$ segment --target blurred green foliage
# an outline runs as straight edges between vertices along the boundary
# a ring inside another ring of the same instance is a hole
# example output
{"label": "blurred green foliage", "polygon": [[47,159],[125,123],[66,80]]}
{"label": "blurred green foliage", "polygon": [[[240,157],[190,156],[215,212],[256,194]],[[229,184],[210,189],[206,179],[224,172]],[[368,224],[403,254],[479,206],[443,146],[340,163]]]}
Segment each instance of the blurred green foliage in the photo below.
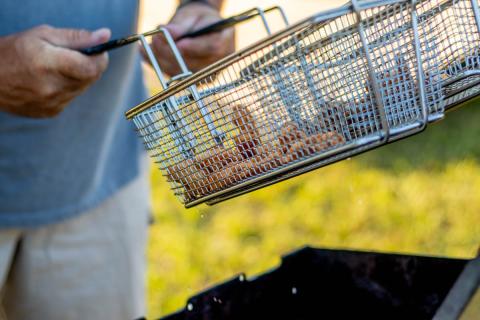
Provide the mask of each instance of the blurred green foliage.
{"label": "blurred green foliage", "polygon": [[307,244],[319,247],[357,249],[461,257],[474,257],[480,242],[480,107],[471,103],[459,111],[448,114],[447,119],[435,125],[430,125],[424,133],[276,185],[212,207],[203,207],[185,210],[173,196],[158,170],[152,172],[154,210],[156,222],[152,227],[148,253],[149,265],[148,276],[149,316],[154,319],[183,307],[188,297],[241,272],[251,275],[264,272],[278,264],[281,255]]}

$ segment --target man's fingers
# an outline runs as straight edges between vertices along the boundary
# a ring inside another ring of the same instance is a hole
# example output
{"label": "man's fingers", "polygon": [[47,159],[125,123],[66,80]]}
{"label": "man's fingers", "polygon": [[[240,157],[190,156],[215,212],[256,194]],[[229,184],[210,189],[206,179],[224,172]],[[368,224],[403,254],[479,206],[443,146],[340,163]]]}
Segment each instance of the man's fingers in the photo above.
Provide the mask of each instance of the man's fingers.
{"label": "man's fingers", "polygon": [[184,34],[190,32],[199,27],[198,24],[201,17],[195,16],[187,16],[182,19],[179,20],[174,23],[167,24],[165,27],[171,34],[174,39],[177,39]]}
{"label": "man's fingers", "polygon": [[171,49],[161,35],[152,39],[152,48],[155,55],[158,59],[159,64],[163,68],[167,68],[166,64],[174,64],[179,65],[176,62],[175,58]]}
{"label": "man's fingers", "polygon": [[[165,26],[165,27],[169,32],[173,39],[175,40],[182,36],[184,34],[190,31],[188,30],[191,29],[191,26],[185,25],[170,24]],[[166,42],[165,38],[163,34],[159,34],[158,37],[161,40],[166,43]]]}
{"label": "man's fingers", "polygon": [[80,29],[66,29],[54,28],[46,26],[42,26],[40,29],[41,34],[43,38],[52,44],[56,46],[73,49],[80,49],[88,47],[97,45],[105,42],[109,40],[111,36],[111,31],[106,28],[102,28],[92,32],[86,30]]}
{"label": "man's fingers", "polygon": [[108,54],[104,53],[99,55],[91,56],[86,56],[78,52],[71,50],[58,48],[55,61],[56,61],[56,67],[59,73],[68,78],[84,81],[87,81],[96,79],[104,72],[108,65]]}
{"label": "man's fingers", "polygon": [[223,31],[212,34],[190,39],[183,39],[177,43],[179,50],[186,56],[193,58],[202,58],[213,57],[217,58],[222,57],[228,54],[233,52],[234,48],[229,46],[226,40],[232,37],[233,30],[228,29]]}
{"label": "man's fingers", "polygon": [[[185,61],[190,70],[197,71],[233,52],[234,52],[234,32],[233,28],[195,38],[178,39],[186,33],[198,30],[221,19],[217,11],[205,6],[188,6],[178,11],[169,24],[165,26],[169,31]],[[172,76],[179,72],[178,64],[168,45],[163,35],[158,35],[153,38],[152,44],[153,50],[161,66],[163,71]]]}
{"label": "man's fingers", "polygon": [[[199,23],[199,17],[186,17],[186,18],[174,24],[169,24],[164,27],[169,31],[169,32],[172,37],[175,41],[179,38],[185,34],[201,28],[205,25],[210,23],[204,21]],[[188,47],[196,47],[201,51],[206,51],[201,47],[209,46],[204,44],[205,40],[208,42],[219,40],[221,41],[221,32],[212,34],[193,39],[182,39],[176,43],[180,50],[182,45]],[[164,34],[159,34],[154,37],[152,41],[154,46],[158,48],[165,48],[171,51],[165,38]],[[216,36],[219,39],[215,39]]]}
{"label": "man's fingers", "polygon": [[[171,50],[166,39],[164,34],[163,33],[159,33],[152,38],[152,46],[156,49],[158,53],[162,53],[164,54]],[[179,38],[179,37],[185,33],[182,27],[177,25],[167,25],[169,26],[165,26],[165,27],[169,32],[174,41]],[[141,50],[144,51],[144,49]]]}
{"label": "man's fingers", "polygon": [[[177,42],[177,46],[186,62],[189,69],[195,72],[208,65],[233,52],[234,48],[233,45],[229,45],[225,39],[232,37],[233,30],[224,30],[220,32],[195,38],[191,38],[183,39]],[[170,48],[162,36],[153,38],[152,43],[152,47],[161,67],[167,74],[172,75],[179,73],[178,64]]]}

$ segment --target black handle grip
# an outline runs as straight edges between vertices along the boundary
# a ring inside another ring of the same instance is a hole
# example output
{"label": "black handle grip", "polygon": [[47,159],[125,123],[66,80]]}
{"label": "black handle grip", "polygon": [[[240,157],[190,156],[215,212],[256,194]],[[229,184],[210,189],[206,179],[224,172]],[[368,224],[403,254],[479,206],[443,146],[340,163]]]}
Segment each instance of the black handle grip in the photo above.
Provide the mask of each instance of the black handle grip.
{"label": "black handle grip", "polygon": [[[216,22],[212,24],[195,31],[189,32],[179,37],[176,41],[187,38],[193,38],[215,32],[218,32],[231,27],[237,24],[256,17],[259,13],[250,13],[254,10],[251,10],[246,13],[230,17]],[[98,54],[127,45],[139,40],[140,35],[137,34],[126,37],[127,38],[115,39],[107,42],[93,47],[81,49],[78,51],[87,55],[93,55]],[[151,35],[158,32],[157,30],[145,33],[144,35]]]}
{"label": "black handle grip", "polygon": [[182,39],[189,38],[193,38],[212,33],[221,31],[228,28],[232,27],[237,24],[243,22],[252,18],[258,14],[253,14],[251,15],[247,15],[235,16],[225,19],[221,20],[217,22],[202,28],[185,34],[179,37],[177,41]]}
{"label": "black handle grip", "polygon": [[84,54],[89,55],[93,55],[102,53],[106,51],[107,51],[127,45],[136,41],[139,39],[139,35],[131,35],[131,36],[124,38],[119,39],[115,39],[99,45],[93,47],[81,49],[79,51]]}

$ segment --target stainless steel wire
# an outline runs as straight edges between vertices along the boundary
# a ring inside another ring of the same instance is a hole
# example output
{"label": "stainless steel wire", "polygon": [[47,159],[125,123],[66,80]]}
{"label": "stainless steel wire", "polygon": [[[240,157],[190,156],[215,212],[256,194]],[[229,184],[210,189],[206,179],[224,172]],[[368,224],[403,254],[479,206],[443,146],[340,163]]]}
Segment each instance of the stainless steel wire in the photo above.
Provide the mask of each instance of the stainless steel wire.
{"label": "stainless steel wire", "polygon": [[212,204],[286,179],[423,130],[428,123],[443,118],[445,109],[465,98],[461,92],[477,95],[480,78],[479,25],[477,0],[369,1],[356,0],[350,5],[316,15],[268,38],[178,83],[129,112],[128,117],[133,120],[147,148],[178,198],[188,207],[205,202]]}

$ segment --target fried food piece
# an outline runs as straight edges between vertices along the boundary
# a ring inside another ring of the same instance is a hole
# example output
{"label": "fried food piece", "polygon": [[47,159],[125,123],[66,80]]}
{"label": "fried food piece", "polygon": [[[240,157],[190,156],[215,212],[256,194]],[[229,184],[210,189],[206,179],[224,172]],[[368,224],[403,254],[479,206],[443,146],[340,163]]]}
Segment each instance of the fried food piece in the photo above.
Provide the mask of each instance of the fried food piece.
{"label": "fried food piece", "polygon": [[251,161],[245,161],[238,164],[236,166],[234,169],[234,173],[239,180],[244,180],[254,176],[258,174],[259,172],[254,163],[250,160]]}
{"label": "fried food piece", "polygon": [[287,146],[288,148],[292,145],[291,144],[297,141],[302,140],[306,137],[306,134],[301,130],[299,128],[297,124],[293,122],[287,122],[281,129],[281,134],[279,138],[280,147],[281,146]]}
{"label": "fried food piece", "polygon": [[279,148],[279,157],[281,164],[286,164],[296,160],[300,157],[302,157],[304,147],[304,141],[308,136],[301,130],[299,128],[297,124],[292,122],[288,122],[280,129],[280,137],[278,138]]}
{"label": "fried food piece", "polygon": [[208,175],[209,186],[213,192],[225,189],[230,187],[245,180],[269,171],[281,165],[280,158],[277,154],[265,146],[260,146],[256,149],[258,153],[246,160],[230,163],[223,168]]}
{"label": "fried food piece", "polygon": [[225,189],[234,185],[249,176],[249,170],[243,162],[238,162],[236,163],[231,163],[225,167],[220,170],[216,171],[212,173],[208,176],[208,180],[209,186],[213,192]]}
{"label": "fried food piece", "polygon": [[209,187],[211,188],[212,192],[214,192],[225,189],[228,185],[234,184],[236,182],[232,180],[234,179],[227,180],[229,176],[225,176],[225,174],[230,174],[228,175],[233,176],[232,171],[231,173],[231,168],[224,168],[221,170],[213,173],[209,175],[208,179]]}
{"label": "fried food piece", "polygon": [[[288,122],[281,128],[275,144],[260,144],[259,131],[253,117],[248,108],[237,106],[233,108],[232,122],[238,128],[239,134],[233,138],[236,146],[227,150],[222,146],[216,146],[199,153],[193,159],[187,159],[167,168],[167,179],[182,185],[186,201],[191,201],[216,192],[227,189],[246,180],[276,169],[281,166],[322,151],[343,142],[345,138],[336,132],[318,133],[311,131],[306,132],[300,129],[299,124],[292,122]],[[327,116],[335,116],[333,113]]]}
{"label": "fried food piece", "polygon": [[247,159],[252,157],[256,155],[257,153],[257,147],[260,143],[258,139],[256,136],[252,136],[248,134],[244,134],[242,133],[234,137],[234,141],[238,152],[242,157],[243,159]]}
{"label": "fried food piece", "polygon": [[194,159],[187,159],[167,168],[166,170],[167,174],[167,181],[174,182],[180,184],[184,189],[184,194],[186,201],[190,201],[202,196],[211,192],[208,182],[207,178],[200,169],[198,162]]}
{"label": "fried food piece", "polygon": [[254,119],[248,108],[240,106],[233,106],[232,122],[238,127],[240,134],[234,137],[236,147],[232,149],[226,149],[222,146],[217,146],[209,149],[197,154],[194,159],[189,159],[181,162],[167,169],[167,176],[169,180],[179,183],[184,187],[186,198],[191,199],[197,198],[216,191],[225,189],[260,172],[254,163],[246,160],[258,155],[256,149],[259,145],[258,132]]}
{"label": "fried food piece", "polygon": [[232,121],[235,126],[239,129],[239,133],[234,139],[238,152],[240,153],[244,160],[256,155],[256,147],[260,144],[259,133],[256,123],[254,119],[253,115],[248,108],[244,106],[237,105],[232,107]]}
{"label": "fried food piece", "polygon": [[222,169],[232,162],[236,162],[241,159],[239,159],[237,150],[231,149],[226,149],[220,146],[216,146],[205,151],[199,154],[195,157],[196,161],[201,169],[204,170],[205,174],[210,174],[214,172]]}
{"label": "fried food piece", "polygon": [[277,150],[269,146],[265,145],[257,147],[257,155],[249,159],[249,168],[252,175],[258,175],[272,170],[282,165],[281,158],[278,154]]}
{"label": "fried food piece", "polygon": [[248,107],[240,105],[234,105],[232,108],[232,113],[231,118],[234,125],[239,129],[241,133],[246,133],[250,134],[255,137],[258,137],[258,129],[255,122],[254,117]]}
{"label": "fried food piece", "polygon": [[284,156],[283,161],[285,163],[287,163],[298,160],[298,159],[302,158],[307,155],[306,153],[307,149],[305,143],[306,142],[302,139],[291,144],[291,145],[287,152]]}
{"label": "fried food piece", "polygon": [[193,200],[211,193],[212,191],[211,185],[207,177],[204,176],[199,179],[196,179],[192,177],[192,179],[188,179],[186,180],[184,185],[183,185],[185,189],[185,197],[189,200]]}
{"label": "fried food piece", "polygon": [[187,159],[180,162],[167,168],[166,167],[167,176],[167,180],[171,182],[176,182],[181,183],[186,177],[191,176],[198,173],[197,165],[195,159]]}
{"label": "fried food piece", "polygon": [[323,133],[315,135],[309,137],[306,142],[310,148],[311,146],[315,152],[320,152],[324,150],[344,143],[345,141],[343,136],[336,132],[326,132],[328,133]]}
{"label": "fried food piece", "polygon": [[344,143],[345,140],[342,135],[336,132],[329,132],[325,133],[321,133],[308,136],[301,140],[296,141],[292,143],[286,152],[282,151],[282,155],[281,160],[282,164],[287,164],[291,162],[296,161],[302,158],[307,157],[315,153],[321,152],[327,149],[338,145]]}

